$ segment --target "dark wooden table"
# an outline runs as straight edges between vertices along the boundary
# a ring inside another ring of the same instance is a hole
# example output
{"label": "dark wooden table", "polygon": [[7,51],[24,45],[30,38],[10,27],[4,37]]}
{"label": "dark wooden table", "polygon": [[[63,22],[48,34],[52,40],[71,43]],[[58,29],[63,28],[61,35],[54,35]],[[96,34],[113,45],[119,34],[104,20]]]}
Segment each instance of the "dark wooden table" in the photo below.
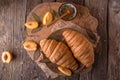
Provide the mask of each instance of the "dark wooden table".
{"label": "dark wooden table", "polygon": [[60,1],[73,2],[77,4],[81,4],[88,7],[89,8],[92,15],[98,19],[99,23],[98,32],[101,38],[100,42],[98,46],[98,51],[96,51],[95,56],[95,63],[94,63],[92,71],[84,75],[73,75],[73,77],[61,77],[55,80],[120,80],[120,0],[0,0],[0,53],[1,53],[5,50],[7,50],[11,51],[14,55],[14,60],[9,64],[4,64],[0,58],[0,80],[50,80],[46,78],[45,75],[35,62],[31,60],[24,49],[23,50],[22,44],[25,38],[23,34],[24,30],[23,24],[25,23],[26,19],[26,17],[31,10],[38,4],[45,2],[51,1],[52,2]]}

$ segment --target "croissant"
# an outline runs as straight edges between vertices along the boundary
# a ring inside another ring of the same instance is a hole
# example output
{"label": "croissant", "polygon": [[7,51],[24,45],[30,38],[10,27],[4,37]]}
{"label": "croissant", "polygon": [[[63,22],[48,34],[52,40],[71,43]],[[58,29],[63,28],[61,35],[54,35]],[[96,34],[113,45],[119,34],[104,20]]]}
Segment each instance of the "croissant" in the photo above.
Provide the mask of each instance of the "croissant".
{"label": "croissant", "polygon": [[69,49],[63,42],[59,42],[55,40],[49,39],[44,39],[40,41],[40,46],[42,50],[45,55],[51,62],[56,64],[70,69],[75,70],[78,68],[78,64],[74,58],[74,56],[73,56],[71,51]]}
{"label": "croissant", "polygon": [[62,34],[66,42],[70,48],[73,53],[74,57],[84,65],[87,67],[90,67],[94,62],[94,50],[92,46],[91,42],[89,42],[87,38],[85,36],[78,32],[71,29],[66,29]]}

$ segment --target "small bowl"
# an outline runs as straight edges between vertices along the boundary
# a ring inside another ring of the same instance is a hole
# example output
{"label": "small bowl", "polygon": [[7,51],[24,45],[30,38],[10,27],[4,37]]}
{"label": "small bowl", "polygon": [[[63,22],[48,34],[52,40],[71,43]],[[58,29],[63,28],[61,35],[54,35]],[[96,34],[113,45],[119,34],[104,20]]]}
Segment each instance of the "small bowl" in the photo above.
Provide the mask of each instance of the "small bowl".
{"label": "small bowl", "polygon": [[67,9],[71,8],[73,11],[73,13],[62,18],[63,19],[67,21],[74,19],[76,17],[77,11],[76,7],[72,4],[70,3],[66,3],[62,4],[59,8],[59,11],[58,12],[60,16],[64,14],[66,12],[66,8]]}

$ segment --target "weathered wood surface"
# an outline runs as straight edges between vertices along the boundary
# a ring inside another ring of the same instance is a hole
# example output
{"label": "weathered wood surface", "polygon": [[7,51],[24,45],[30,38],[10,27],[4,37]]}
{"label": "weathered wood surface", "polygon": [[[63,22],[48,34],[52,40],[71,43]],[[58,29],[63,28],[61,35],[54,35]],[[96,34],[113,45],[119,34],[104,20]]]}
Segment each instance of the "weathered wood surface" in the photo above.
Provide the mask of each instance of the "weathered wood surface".
{"label": "weathered wood surface", "polygon": [[109,50],[108,61],[109,59],[108,64],[108,74],[109,72],[108,76],[108,79],[111,80],[120,80],[120,21],[119,23],[120,19],[120,1],[118,0],[108,0],[110,1],[109,4],[109,13],[108,11],[109,15],[109,23],[108,21],[109,29]]}
{"label": "weathered wood surface", "polygon": [[[98,31],[101,38],[95,58],[95,63],[91,72],[87,74],[83,75],[75,75],[72,77],[61,77],[57,79],[60,80],[120,80],[120,22],[119,24],[120,18],[120,1],[118,0],[0,0],[0,44],[1,48],[0,49],[0,53],[1,53],[5,50],[9,50],[9,51],[13,52],[15,58],[14,59],[10,64],[3,64],[2,60],[0,59],[0,80],[50,80],[48,79],[47,79],[42,71],[37,65],[37,64],[32,61],[29,57],[24,49],[23,50],[22,44],[25,38],[23,33],[24,31],[24,27],[23,25],[29,12],[38,4],[49,1],[60,1],[73,2],[77,4],[82,4],[88,7],[90,10],[93,16],[94,16],[98,19],[99,23],[99,26]],[[1,54],[0,54],[0,58],[1,58]]]}
{"label": "weathered wood surface", "polygon": [[107,79],[108,63],[108,28],[107,30],[108,26],[108,22],[107,24],[108,20],[108,16],[107,18],[108,12],[107,13],[108,9],[107,11],[108,4],[108,0],[100,0],[102,1],[94,0],[86,0],[85,3],[86,6],[89,7],[90,10],[94,17],[95,16],[98,20],[99,24],[98,29],[98,33],[101,37],[101,39],[98,47],[99,49],[100,50],[96,52],[95,61],[94,67],[91,74],[91,80],[105,80]]}

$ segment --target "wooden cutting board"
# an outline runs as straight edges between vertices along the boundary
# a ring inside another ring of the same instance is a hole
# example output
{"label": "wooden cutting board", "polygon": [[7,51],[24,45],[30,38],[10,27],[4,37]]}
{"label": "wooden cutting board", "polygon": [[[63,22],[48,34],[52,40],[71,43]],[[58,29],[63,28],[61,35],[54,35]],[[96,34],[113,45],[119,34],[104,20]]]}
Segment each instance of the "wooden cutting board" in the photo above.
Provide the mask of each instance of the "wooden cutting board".
{"label": "wooden cutting board", "polygon": [[[89,12],[88,8],[84,7],[80,5],[77,5],[73,4],[76,6],[77,10],[77,15],[73,20],[69,21],[65,21],[61,19],[59,20],[55,23],[48,27],[46,26],[42,26],[41,30],[37,32],[33,33],[33,32],[30,31],[32,30],[27,30],[27,34],[29,35],[26,36],[26,40],[32,40],[38,43],[38,45],[40,40],[48,38],[51,35],[57,34],[61,35],[62,31],[66,29],[64,28],[71,28],[80,32],[84,35],[92,42],[94,41],[90,38],[90,37],[87,32],[88,31],[92,32],[95,36],[97,40],[92,44],[96,46],[97,41],[98,43],[99,37],[97,34],[96,27],[97,29],[98,23],[97,19],[92,16],[91,15]],[[59,8],[62,3],[56,2],[52,2],[50,3],[46,3],[40,4],[33,9],[29,14],[27,17],[27,21],[34,21],[34,19],[32,15],[32,13],[34,13],[39,16],[41,21],[42,21],[44,14],[48,11],[50,11],[55,10],[57,13]],[[37,60],[35,61],[39,66],[45,73],[47,77],[55,78],[56,77],[60,75],[59,71],[57,71],[55,64],[49,63],[42,63]],[[36,53],[32,52],[27,52],[29,56],[30,56],[33,61],[34,59],[34,54]],[[43,57],[42,53],[41,56],[39,59],[42,59]]]}

